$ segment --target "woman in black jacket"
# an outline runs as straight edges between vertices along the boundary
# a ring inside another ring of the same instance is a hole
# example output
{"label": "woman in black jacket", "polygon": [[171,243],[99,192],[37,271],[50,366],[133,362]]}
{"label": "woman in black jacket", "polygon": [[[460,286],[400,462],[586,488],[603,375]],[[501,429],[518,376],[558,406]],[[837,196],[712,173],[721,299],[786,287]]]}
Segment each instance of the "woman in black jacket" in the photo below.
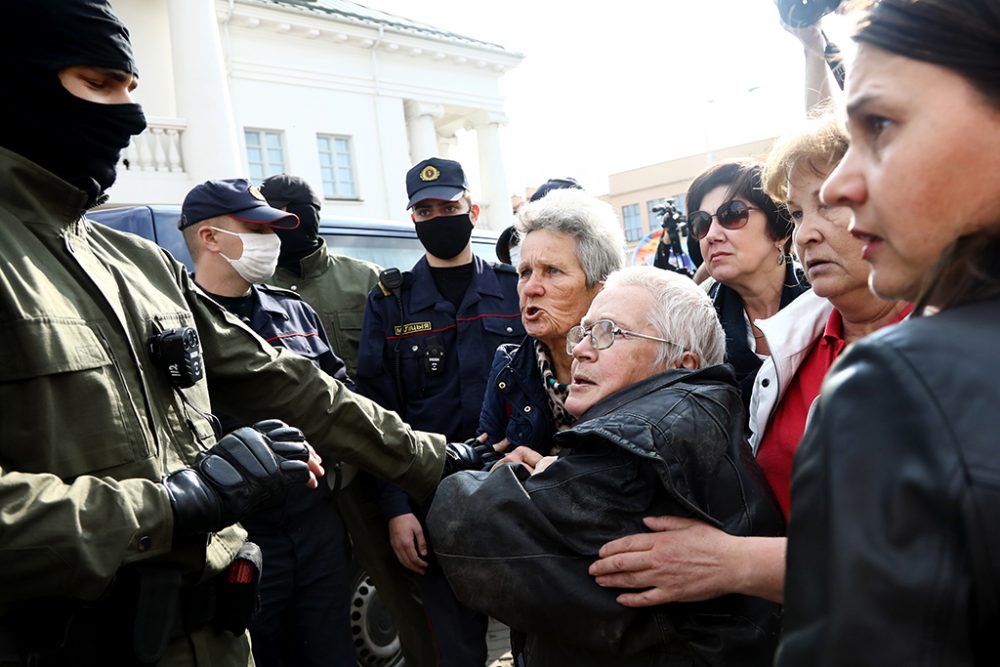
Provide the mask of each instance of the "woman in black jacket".
{"label": "woman in black jacket", "polygon": [[1000,2],[993,0],[883,0],[870,4],[856,36],[860,44],[846,90],[851,145],[844,159],[822,188],[825,202],[854,208],[852,233],[865,242],[862,254],[872,267],[870,286],[883,298],[916,300],[918,317],[859,341],[838,361],[825,381],[818,407],[797,454],[792,489],[784,634],[777,665],[1000,665],[1000,648],[994,635],[1000,622],[1000,362]]}
{"label": "woman in black jacket", "polygon": [[763,163],[752,160],[732,160],[716,164],[695,178],[686,195],[688,233],[698,240],[708,272],[715,281],[709,291],[726,335],[726,361],[733,365],[747,415],[755,379],[764,359],[770,354],[763,332],[755,325],[757,321],[771,317],[808,289],[804,276],[794,263],[790,254],[792,223],[786,208],[772,200],[762,186]]}
{"label": "woman in black jacket", "polygon": [[780,513],[743,437],[743,411],[732,370],[721,363],[724,347],[722,331],[708,297],[687,278],[651,267],[631,267],[611,274],[579,326],[571,329],[565,341],[574,358],[567,409],[580,418],[577,425],[554,436],[560,455],[543,458],[525,446],[508,456],[525,455],[524,464],[504,465],[491,472],[460,473],[441,482],[428,519],[435,551],[456,595],[463,603],[498,618],[526,635],[523,653],[527,667],[769,666],[777,640],[780,605],[758,598],[731,594],[693,603],[675,603],[635,610],[618,604],[615,591],[599,587],[587,571],[604,541],[643,530],[643,517],[662,514],[697,518],[735,535],[780,535],[784,527]]}

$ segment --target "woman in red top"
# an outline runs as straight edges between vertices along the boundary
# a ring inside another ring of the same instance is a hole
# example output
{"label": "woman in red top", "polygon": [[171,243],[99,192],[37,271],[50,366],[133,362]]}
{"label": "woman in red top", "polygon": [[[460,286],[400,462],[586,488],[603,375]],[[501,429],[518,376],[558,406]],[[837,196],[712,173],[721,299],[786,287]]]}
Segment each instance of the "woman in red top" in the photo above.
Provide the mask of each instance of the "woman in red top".
{"label": "woman in red top", "polygon": [[781,140],[770,152],[764,176],[764,187],[773,199],[786,205],[794,224],[793,238],[796,250],[813,290],[776,315],[758,323],[772,351],[757,376],[750,407],[751,445],[787,519],[790,505],[790,483],[793,455],[804,432],[807,418],[829,368],[847,345],[886,325],[900,320],[912,309],[905,302],[880,300],[868,288],[869,266],[862,258],[862,241],[851,236],[847,228],[852,219],[849,207],[824,205],[818,194],[824,181],[846,152],[849,140],[841,121],[831,117],[815,121],[809,131]]}
{"label": "woman in red top", "polygon": [[[862,258],[862,242],[850,235],[851,209],[822,205],[818,190],[848,150],[846,131],[836,119],[819,119],[804,132],[780,141],[770,153],[763,179],[768,196],[787,206],[794,223],[793,241],[812,288],[768,320],[758,321],[771,352],[758,374],[750,406],[752,441],[761,465],[787,517],[792,459],[825,373],[846,345],[877,329],[902,319],[910,308],[904,301],[881,301],[868,290],[869,265]],[[753,595],[781,602],[784,594],[786,538],[735,537],[697,520],[674,517],[651,517],[645,523],[654,532],[630,536],[606,544],[590,570],[601,586],[648,589],[620,595],[617,601],[630,607],[678,601],[697,601],[729,593]]]}

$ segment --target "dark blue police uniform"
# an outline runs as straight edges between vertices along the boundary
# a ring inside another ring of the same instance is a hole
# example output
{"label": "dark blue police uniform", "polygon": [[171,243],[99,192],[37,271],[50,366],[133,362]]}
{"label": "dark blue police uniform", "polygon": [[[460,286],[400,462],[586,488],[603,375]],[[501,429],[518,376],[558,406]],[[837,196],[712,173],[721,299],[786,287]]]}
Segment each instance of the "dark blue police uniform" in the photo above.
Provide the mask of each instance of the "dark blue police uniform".
{"label": "dark blue police uniform", "polygon": [[[252,649],[256,664],[262,667],[274,665],[354,665],[356,660],[350,629],[350,597],[345,528],[332,500],[330,488],[321,481],[319,488],[291,487],[285,504],[242,522],[251,540],[262,548],[264,559],[260,588],[261,608],[251,622]],[[253,308],[245,323],[272,345],[284,347],[311,360],[322,370],[353,388],[344,363],[332,350],[317,313],[293,292],[265,285],[251,285]],[[235,420],[220,416],[226,431],[243,424]],[[226,307],[229,300],[220,299]]]}
{"label": "dark blue police uniform", "polygon": [[[518,304],[516,272],[509,266],[491,264],[475,256],[471,282],[458,309],[437,289],[426,257],[418,261],[411,271],[403,274],[402,286],[393,294],[378,284],[368,295],[359,354],[357,379],[360,392],[399,414],[414,428],[446,434],[447,439],[457,441],[475,436],[491,364],[497,346],[522,340],[525,335]],[[424,605],[432,626],[438,645],[440,665],[471,665],[485,657],[485,617],[459,605],[438,567],[432,562],[421,582]],[[381,503],[388,518],[412,512],[421,517],[423,513],[399,490],[389,485],[382,494]]]}
{"label": "dark blue police uniform", "polygon": [[[475,256],[473,279],[458,310],[440,294],[432,278],[426,258],[421,258],[409,273],[404,273],[399,298],[385,294],[378,285],[368,295],[359,354],[357,380],[360,392],[401,415],[415,428],[442,433],[451,441],[463,440],[475,435],[490,367],[497,347],[502,344],[520,342],[525,334],[518,307],[517,276],[512,267],[491,264]],[[398,353],[398,383],[396,369]]]}

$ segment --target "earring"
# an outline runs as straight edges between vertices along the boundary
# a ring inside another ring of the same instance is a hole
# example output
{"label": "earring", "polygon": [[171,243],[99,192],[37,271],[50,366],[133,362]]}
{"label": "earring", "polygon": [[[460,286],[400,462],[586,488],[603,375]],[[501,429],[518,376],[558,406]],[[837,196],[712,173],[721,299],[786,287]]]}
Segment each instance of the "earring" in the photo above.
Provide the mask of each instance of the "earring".
{"label": "earring", "polygon": [[786,256],[782,249],[778,247],[777,265],[782,266],[786,260]]}

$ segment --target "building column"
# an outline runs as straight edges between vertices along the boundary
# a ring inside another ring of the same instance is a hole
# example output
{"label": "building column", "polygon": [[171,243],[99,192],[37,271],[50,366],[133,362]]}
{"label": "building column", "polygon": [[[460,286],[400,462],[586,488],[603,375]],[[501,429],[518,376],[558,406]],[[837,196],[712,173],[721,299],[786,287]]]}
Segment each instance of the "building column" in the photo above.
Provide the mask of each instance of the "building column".
{"label": "building column", "polygon": [[407,130],[409,141],[411,164],[415,164],[424,159],[436,156],[439,151],[435,121],[445,113],[443,105],[407,100],[405,104],[405,114],[407,122]]}
{"label": "building column", "polygon": [[453,133],[447,136],[439,134],[437,136],[438,156],[445,158],[454,159],[451,157],[457,145],[458,141],[457,136]]}
{"label": "building column", "polygon": [[186,169],[195,183],[211,179],[238,177],[245,174],[235,123],[219,33],[215,0],[168,0],[168,9],[175,94],[178,115],[188,122],[180,140]]}
{"label": "building column", "polygon": [[481,186],[480,200],[484,215],[482,223],[483,228],[499,231],[511,225],[513,220],[499,135],[499,127],[507,122],[506,115],[496,112],[479,112],[473,119],[473,125],[477,135]]}

